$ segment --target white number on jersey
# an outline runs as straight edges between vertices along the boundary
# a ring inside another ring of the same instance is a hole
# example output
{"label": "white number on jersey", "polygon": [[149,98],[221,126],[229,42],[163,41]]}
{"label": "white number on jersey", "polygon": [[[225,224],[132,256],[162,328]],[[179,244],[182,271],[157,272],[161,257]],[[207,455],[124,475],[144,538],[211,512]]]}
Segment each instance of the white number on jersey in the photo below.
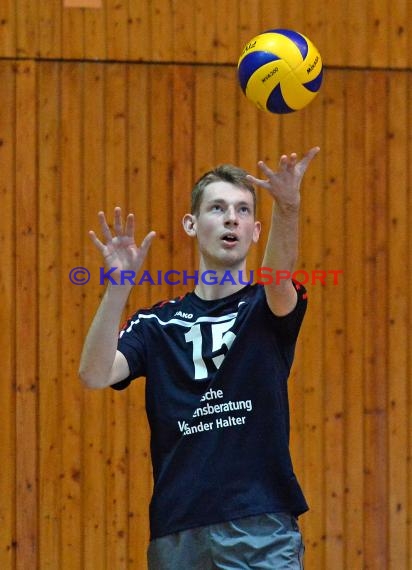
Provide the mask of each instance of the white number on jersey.
{"label": "white number on jersey", "polygon": [[[194,380],[201,380],[207,378],[208,374],[207,368],[203,357],[202,346],[203,341],[201,327],[210,326],[212,334],[212,351],[217,353],[224,345],[229,350],[236,336],[230,329],[235,322],[235,318],[228,321],[216,323],[196,323],[185,335],[186,342],[193,342],[193,352],[192,352],[194,367]],[[212,358],[214,366],[219,369],[224,359],[225,354],[220,354]]]}

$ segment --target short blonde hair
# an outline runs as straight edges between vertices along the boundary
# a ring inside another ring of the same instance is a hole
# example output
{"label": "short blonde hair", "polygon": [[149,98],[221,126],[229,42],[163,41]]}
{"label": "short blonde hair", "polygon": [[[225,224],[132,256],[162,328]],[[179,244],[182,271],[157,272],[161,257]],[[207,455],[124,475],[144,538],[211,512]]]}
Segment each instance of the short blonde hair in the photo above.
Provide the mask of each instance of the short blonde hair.
{"label": "short blonde hair", "polygon": [[222,181],[230,183],[242,189],[248,190],[253,195],[253,208],[254,216],[256,213],[256,196],[255,189],[252,183],[246,178],[247,172],[239,167],[234,166],[230,164],[222,164],[202,175],[197,181],[192,189],[191,200],[191,213],[198,216],[199,212],[204,190],[210,184],[214,182]]}

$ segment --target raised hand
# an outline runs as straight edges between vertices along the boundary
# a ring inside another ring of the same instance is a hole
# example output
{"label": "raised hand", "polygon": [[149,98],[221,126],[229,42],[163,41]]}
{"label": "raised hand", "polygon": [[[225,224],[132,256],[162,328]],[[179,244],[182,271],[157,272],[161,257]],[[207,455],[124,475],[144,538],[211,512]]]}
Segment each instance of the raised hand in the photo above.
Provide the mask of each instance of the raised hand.
{"label": "raised hand", "polygon": [[289,155],[283,154],[280,159],[278,171],[274,171],[267,166],[265,162],[259,160],[258,166],[267,178],[265,181],[248,174],[248,179],[253,183],[263,188],[267,189],[280,206],[284,206],[288,207],[299,206],[300,200],[300,186],[304,175],[310,163],[319,151],[319,147],[313,147],[299,162],[296,152]]}
{"label": "raised hand", "polygon": [[114,236],[107,223],[104,212],[99,212],[98,217],[104,242],[101,241],[93,230],[89,231],[89,235],[92,241],[104,258],[105,264],[107,269],[118,268],[111,274],[114,276],[122,271],[130,270],[137,272],[140,268],[146,256],[155,235],[153,231],[149,232],[143,240],[139,248],[136,244],[134,236],[135,232],[135,222],[133,214],[128,214],[125,224],[123,225],[121,208],[117,206],[114,210]]}

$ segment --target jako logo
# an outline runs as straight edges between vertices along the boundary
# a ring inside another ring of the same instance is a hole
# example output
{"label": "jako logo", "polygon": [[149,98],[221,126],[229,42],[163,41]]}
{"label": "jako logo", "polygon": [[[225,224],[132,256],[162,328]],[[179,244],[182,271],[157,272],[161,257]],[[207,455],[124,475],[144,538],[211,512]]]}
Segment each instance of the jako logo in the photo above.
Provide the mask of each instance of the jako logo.
{"label": "jako logo", "polygon": [[174,315],[175,316],[180,316],[180,317],[188,319],[192,319],[193,318],[193,314],[191,314],[185,313],[181,311],[177,311]]}

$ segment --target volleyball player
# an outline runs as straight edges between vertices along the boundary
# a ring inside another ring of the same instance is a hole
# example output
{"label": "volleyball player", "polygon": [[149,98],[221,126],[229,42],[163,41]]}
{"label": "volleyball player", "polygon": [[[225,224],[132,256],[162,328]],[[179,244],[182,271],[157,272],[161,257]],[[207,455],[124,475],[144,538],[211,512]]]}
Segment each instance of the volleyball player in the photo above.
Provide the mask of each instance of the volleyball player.
{"label": "volleyball player", "polygon": [[[292,273],[298,252],[300,189],[304,173],[319,149],[315,146],[300,161],[295,153],[281,156],[277,172],[261,161],[259,166],[264,178],[254,178],[238,167],[223,165],[205,174],[193,187],[191,212],[183,217],[183,228],[188,236],[197,240],[199,255],[198,281],[194,289],[181,297],[159,303],[148,309],[137,310],[119,333],[119,322],[133,284],[120,278],[123,272],[139,272],[156,233],[150,231],[139,247],[134,243],[135,221],[131,213],[123,223],[120,207],[114,210],[113,235],[103,214],[99,213],[102,241],[91,231],[91,239],[103,257],[112,277],[86,337],[79,372],[84,383],[91,388],[126,389],[135,378],[146,377],[146,409],[151,432],[151,452],[154,486],[150,507],[151,542],[147,553],[150,570],[266,569],[277,570],[303,568],[303,543],[297,520],[309,507],[294,473],[289,448],[289,409],[287,383],[294,356],[295,346],[307,304],[305,288],[289,279],[267,279],[265,283],[244,284],[247,255],[252,244],[258,242],[261,226],[256,216],[255,185],[268,191],[273,199],[272,219],[262,265],[271,269],[275,277],[279,271]],[[213,283],[205,275],[217,277]]]}

